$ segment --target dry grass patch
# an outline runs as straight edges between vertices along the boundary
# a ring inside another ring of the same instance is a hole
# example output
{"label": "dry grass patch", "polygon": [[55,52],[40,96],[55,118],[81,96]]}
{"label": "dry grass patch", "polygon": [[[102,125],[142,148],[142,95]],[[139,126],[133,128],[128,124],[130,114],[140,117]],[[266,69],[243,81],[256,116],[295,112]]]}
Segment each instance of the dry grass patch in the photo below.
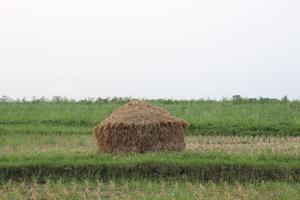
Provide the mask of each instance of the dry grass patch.
{"label": "dry grass patch", "polygon": [[186,144],[186,149],[189,150],[202,152],[215,151],[220,151],[232,154],[237,153],[255,154],[256,153],[267,152],[296,155],[300,155],[300,137],[281,137],[265,136],[267,137],[262,136],[258,137],[246,136],[243,137],[239,136],[190,136],[185,138]]}
{"label": "dry grass patch", "polygon": [[84,135],[64,135],[66,136],[58,135],[35,135],[37,134],[27,135],[12,134],[8,135],[0,135],[0,155],[22,154],[26,153],[47,152],[64,152],[68,153],[77,152],[95,152],[96,147],[93,141],[92,136]]}
{"label": "dry grass patch", "polygon": [[83,181],[79,182],[64,182],[60,181],[56,182],[49,180],[44,184],[39,184],[35,182],[24,182],[20,183],[10,182],[0,185],[0,199],[11,199],[15,200],[20,199],[111,199],[115,200],[128,199],[161,199],[165,200],[182,199],[195,199],[199,200],[204,199],[215,200],[219,199],[230,200],[234,200],[238,199],[243,200],[260,200],[271,199],[275,200],[280,199],[299,199],[300,195],[299,184],[279,182],[249,183],[242,184],[237,182],[232,184],[226,183],[207,183],[183,181],[169,181],[133,180],[122,182],[118,181],[100,182]]}
{"label": "dry grass patch", "polygon": [[[185,136],[186,149],[187,151],[207,152],[220,151],[231,154],[256,154],[266,152],[270,152],[276,154],[282,154],[300,156],[300,137],[274,137],[270,136],[266,137],[224,136]],[[94,144],[92,135],[68,135],[64,136],[58,135],[37,135],[35,134],[31,135],[27,135],[11,134],[9,135],[0,135],[0,156],[5,155],[29,153],[42,152],[62,152],[71,153],[78,152],[95,153],[97,146]]]}

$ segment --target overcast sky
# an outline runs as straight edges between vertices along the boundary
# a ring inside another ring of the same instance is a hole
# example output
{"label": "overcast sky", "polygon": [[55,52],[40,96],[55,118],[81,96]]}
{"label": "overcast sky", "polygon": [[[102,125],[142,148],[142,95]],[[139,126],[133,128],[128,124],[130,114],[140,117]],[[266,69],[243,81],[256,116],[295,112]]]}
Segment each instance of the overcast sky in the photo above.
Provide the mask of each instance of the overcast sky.
{"label": "overcast sky", "polygon": [[104,1],[92,0],[0,0],[0,96],[7,95],[15,98],[37,96],[64,96],[73,98],[127,96],[149,98],[175,98],[179,99],[200,98],[215,98],[230,97],[236,94],[249,97],[273,97],[280,98],[285,95],[292,99],[300,99],[300,0],[213,0],[208,1],[190,0],[153,0],[149,1],[135,0],[110,0]]}

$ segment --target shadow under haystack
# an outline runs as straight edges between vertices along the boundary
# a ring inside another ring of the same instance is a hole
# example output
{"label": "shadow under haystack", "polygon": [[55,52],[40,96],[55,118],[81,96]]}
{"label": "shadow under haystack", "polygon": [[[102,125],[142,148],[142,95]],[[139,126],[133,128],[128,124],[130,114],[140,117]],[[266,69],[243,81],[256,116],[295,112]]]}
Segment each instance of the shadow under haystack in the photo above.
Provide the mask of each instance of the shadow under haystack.
{"label": "shadow under haystack", "polygon": [[152,105],[148,103],[139,101],[133,101],[124,105],[114,112],[106,119],[94,128],[94,134],[96,142],[100,152],[113,153],[123,152],[124,153],[136,152],[141,153],[147,152],[168,151],[179,151],[185,149],[184,136],[184,129],[188,127],[188,123],[186,121],[172,117],[169,112],[157,106]]}

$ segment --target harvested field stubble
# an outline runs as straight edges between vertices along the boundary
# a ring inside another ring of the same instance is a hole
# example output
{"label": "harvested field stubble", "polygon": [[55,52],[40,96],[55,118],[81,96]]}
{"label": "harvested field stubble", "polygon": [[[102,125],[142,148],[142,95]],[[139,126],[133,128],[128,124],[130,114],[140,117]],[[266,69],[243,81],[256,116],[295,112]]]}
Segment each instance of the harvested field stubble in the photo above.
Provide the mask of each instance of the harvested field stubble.
{"label": "harvested field stubble", "polygon": [[[285,155],[300,156],[300,137],[278,137],[270,136],[264,137],[258,136],[254,137],[250,136],[185,136],[186,149],[187,151],[202,152],[214,152],[219,151],[224,153],[228,153],[233,155],[237,154],[252,155],[265,153]],[[93,143],[92,136],[88,135],[68,135],[64,136],[58,135],[51,135],[29,134],[24,135],[14,134],[7,135],[0,135],[0,156],[18,154],[23,154],[43,152],[55,152],[74,153],[78,152],[85,153],[94,153],[97,147]]]}
{"label": "harvested field stubble", "polygon": [[300,137],[285,137],[263,136],[258,136],[254,137],[252,136],[246,136],[242,137],[238,136],[190,136],[185,138],[186,145],[186,149],[189,150],[201,152],[215,151],[219,151],[232,154],[236,154],[240,153],[247,154],[254,154],[266,152],[270,153],[279,154],[286,154],[298,156],[300,155]]}
{"label": "harvested field stubble", "polygon": [[109,199],[113,200],[128,199],[132,200],[136,199],[151,200],[155,199],[159,200],[190,199],[228,200],[245,199],[253,200],[280,199],[287,199],[291,200],[300,198],[300,185],[282,182],[245,183],[244,184],[238,183],[230,184],[225,182],[217,183],[208,182],[210,183],[182,181],[153,181],[145,179],[147,180],[134,180],[121,182],[114,180],[107,182],[83,181],[79,183],[47,180],[45,184],[40,184],[35,181],[31,182],[8,182],[0,186],[0,199],[12,199],[16,200],[21,199],[74,199]]}

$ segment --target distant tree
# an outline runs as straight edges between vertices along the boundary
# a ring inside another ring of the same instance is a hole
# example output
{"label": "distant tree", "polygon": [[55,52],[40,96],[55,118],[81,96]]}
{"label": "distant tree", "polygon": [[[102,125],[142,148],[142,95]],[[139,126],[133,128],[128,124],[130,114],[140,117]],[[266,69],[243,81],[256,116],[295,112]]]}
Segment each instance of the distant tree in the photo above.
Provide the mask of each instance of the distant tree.
{"label": "distant tree", "polygon": [[283,102],[288,102],[289,100],[287,96],[286,95],[282,97],[281,100]]}
{"label": "distant tree", "polygon": [[51,102],[58,103],[67,103],[71,101],[72,100],[67,99],[69,98],[57,96],[53,96]]}
{"label": "distant tree", "polygon": [[232,98],[234,100],[241,100],[242,99],[241,95],[233,95]]}
{"label": "distant tree", "polygon": [[0,102],[9,102],[13,100],[9,97],[4,95],[0,98]]}

